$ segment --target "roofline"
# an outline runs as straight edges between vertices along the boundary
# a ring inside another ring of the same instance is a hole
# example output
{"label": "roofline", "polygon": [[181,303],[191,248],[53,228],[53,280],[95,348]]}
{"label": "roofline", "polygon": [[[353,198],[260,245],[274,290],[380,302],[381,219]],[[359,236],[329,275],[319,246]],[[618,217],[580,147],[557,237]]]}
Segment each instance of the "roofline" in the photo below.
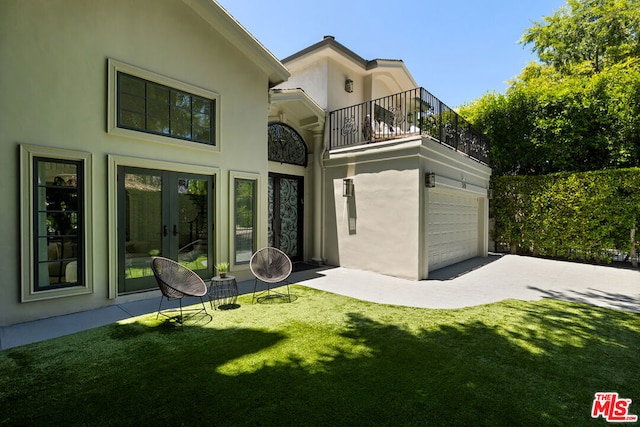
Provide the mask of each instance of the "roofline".
{"label": "roofline", "polygon": [[319,50],[325,47],[331,47],[340,52],[365,68],[370,61],[368,61],[335,40],[335,37],[331,36],[324,36],[323,40],[320,41],[306,48],[283,59],[282,62],[286,64],[286,63],[304,56],[314,51]]}
{"label": "roofline", "polygon": [[220,33],[233,45],[246,55],[268,75],[269,81],[269,87],[275,86],[287,80],[291,75],[285,66],[244,27],[228,12],[219,4],[214,0],[184,0],[182,1],[190,7],[213,28]]}
{"label": "roofline", "polygon": [[401,59],[383,59],[379,58],[371,60],[367,60],[342,44],[336,41],[334,36],[324,36],[324,39],[304,49],[281,60],[285,64],[305,56],[315,51],[328,47],[332,48],[352,60],[366,70],[370,70],[390,63],[405,64]]}

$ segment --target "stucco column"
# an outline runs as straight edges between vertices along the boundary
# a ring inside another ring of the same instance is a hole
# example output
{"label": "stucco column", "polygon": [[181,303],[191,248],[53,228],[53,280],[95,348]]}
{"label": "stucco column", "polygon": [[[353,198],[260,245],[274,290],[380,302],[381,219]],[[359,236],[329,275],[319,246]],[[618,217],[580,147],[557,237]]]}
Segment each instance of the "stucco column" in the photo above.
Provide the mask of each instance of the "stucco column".
{"label": "stucco column", "polygon": [[322,202],[323,198],[322,193],[322,167],[323,147],[324,132],[322,130],[313,132],[314,155],[313,156],[313,184],[314,188],[313,197],[313,251],[312,260],[321,265],[324,261],[322,251],[323,233],[322,220],[323,216],[322,214],[323,206]]}

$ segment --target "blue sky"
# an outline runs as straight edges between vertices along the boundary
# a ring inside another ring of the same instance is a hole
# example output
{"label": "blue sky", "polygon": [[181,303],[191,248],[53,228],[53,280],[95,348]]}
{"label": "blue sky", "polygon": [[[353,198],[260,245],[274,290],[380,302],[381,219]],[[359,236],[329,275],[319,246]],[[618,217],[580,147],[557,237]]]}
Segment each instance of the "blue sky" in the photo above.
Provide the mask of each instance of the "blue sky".
{"label": "blue sky", "polygon": [[527,63],[537,58],[527,48],[517,43],[525,29],[567,4],[565,0],[406,0],[402,1],[358,0],[269,0],[216,0],[269,50],[278,58],[282,59],[319,41],[326,35],[333,35],[336,40],[367,60],[379,58],[403,60],[418,84],[431,92],[449,106],[456,107],[493,91],[504,93],[508,85],[507,81],[517,76]]}

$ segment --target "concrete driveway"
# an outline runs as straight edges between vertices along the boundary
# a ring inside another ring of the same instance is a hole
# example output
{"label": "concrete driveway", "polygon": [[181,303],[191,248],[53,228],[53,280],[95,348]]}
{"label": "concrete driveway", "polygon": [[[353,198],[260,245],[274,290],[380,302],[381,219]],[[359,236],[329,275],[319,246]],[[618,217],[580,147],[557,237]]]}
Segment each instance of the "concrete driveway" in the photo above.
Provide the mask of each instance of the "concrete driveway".
{"label": "concrete driveway", "polygon": [[427,308],[458,308],[491,303],[506,299],[537,300],[544,298],[553,298],[640,313],[640,271],[609,266],[600,266],[511,255],[492,255],[487,258],[477,258],[433,272],[427,280],[417,282],[339,267],[316,271],[315,277],[299,282],[305,286],[373,302]]}

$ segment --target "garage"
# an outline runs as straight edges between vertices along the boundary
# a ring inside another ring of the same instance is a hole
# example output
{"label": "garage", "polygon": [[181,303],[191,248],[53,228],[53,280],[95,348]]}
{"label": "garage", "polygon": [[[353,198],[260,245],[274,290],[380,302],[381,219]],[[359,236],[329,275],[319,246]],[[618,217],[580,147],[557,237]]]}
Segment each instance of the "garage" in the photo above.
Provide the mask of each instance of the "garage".
{"label": "garage", "polygon": [[428,269],[430,271],[474,257],[478,255],[478,225],[479,203],[477,197],[452,191],[431,189],[428,196],[427,229]]}

